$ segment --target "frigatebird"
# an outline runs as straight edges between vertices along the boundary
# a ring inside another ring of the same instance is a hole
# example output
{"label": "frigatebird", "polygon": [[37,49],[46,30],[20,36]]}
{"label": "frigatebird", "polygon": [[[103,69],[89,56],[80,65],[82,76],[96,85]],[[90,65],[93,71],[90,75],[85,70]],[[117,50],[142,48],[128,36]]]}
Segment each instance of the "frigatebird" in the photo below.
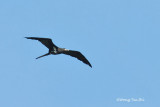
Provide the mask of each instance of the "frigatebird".
{"label": "frigatebird", "polygon": [[46,38],[32,37],[26,37],[24,38],[35,40],[37,40],[47,47],[49,50],[49,52],[43,55],[36,58],[36,59],[46,56],[53,54],[54,55],[60,54],[64,54],[69,55],[76,58],[86,64],[90,66],[91,68],[92,66],[90,63],[81,52],[72,50],[69,50],[64,48],[60,48],[55,45],[50,38]]}

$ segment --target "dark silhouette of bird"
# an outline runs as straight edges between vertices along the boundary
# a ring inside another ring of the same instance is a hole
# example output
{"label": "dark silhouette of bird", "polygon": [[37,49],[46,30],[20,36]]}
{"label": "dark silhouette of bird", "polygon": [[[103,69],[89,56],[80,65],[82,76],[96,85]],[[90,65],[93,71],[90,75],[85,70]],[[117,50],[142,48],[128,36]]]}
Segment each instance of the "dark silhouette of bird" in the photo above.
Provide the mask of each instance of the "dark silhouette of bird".
{"label": "dark silhouette of bird", "polygon": [[64,54],[69,55],[76,58],[86,64],[90,66],[91,68],[92,66],[88,60],[87,60],[83,54],[78,51],[70,50],[64,48],[60,48],[55,45],[50,38],[46,38],[32,37],[26,37],[24,38],[35,40],[37,40],[47,47],[49,50],[49,52],[43,55],[36,58],[36,59],[46,56],[53,54],[54,55],[60,54]]}

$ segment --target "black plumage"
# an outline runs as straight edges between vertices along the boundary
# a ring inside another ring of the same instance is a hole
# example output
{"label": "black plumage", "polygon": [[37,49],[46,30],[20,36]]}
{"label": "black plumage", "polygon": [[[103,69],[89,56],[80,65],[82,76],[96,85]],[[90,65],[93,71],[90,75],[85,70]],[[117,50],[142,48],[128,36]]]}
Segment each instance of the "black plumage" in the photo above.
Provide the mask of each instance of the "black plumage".
{"label": "black plumage", "polygon": [[39,41],[49,49],[49,52],[43,55],[36,58],[36,59],[52,54],[54,55],[59,54],[64,54],[69,55],[78,59],[84,63],[90,66],[91,68],[92,66],[88,60],[87,60],[83,54],[78,51],[70,50],[64,48],[60,48],[55,45],[50,38],[46,38],[32,37],[25,37],[25,38],[34,40],[38,40]]}

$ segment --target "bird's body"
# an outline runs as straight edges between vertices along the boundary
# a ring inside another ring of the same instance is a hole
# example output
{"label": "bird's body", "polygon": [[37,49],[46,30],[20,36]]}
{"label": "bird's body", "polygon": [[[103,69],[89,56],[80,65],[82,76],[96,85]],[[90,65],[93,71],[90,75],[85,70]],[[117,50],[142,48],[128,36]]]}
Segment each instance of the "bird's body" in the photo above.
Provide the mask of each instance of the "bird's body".
{"label": "bird's body", "polygon": [[43,55],[36,58],[37,59],[42,57],[47,56],[51,54],[55,55],[60,54],[64,54],[69,55],[73,57],[75,57],[80,60],[84,63],[90,66],[91,68],[92,66],[89,62],[79,51],[69,50],[64,48],[60,48],[55,45],[52,41],[52,40],[48,38],[44,38],[32,37],[24,37],[28,39],[38,40],[39,41],[49,49],[49,52]]}

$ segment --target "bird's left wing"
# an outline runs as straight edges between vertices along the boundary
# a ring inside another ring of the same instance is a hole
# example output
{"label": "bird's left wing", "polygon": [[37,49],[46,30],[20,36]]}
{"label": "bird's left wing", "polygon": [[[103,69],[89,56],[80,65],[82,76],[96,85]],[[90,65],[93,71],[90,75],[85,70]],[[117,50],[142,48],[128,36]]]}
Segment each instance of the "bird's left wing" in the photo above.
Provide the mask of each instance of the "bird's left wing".
{"label": "bird's left wing", "polygon": [[90,66],[91,68],[92,66],[89,61],[85,58],[85,56],[78,51],[70,50],[65,50],[67,51],[63,51],[62,53],[68,55],[69,55],[78,59],[84,63]]}
{"label": "bird's left wing", "polygon": [[34,37],[24,37],[28,39],[38,40],[39,41],[49,49],[53,48],[53,46],[56,47],[58,47],[54,44],[53,44],[52,40],[48,38],[44,38]]}

